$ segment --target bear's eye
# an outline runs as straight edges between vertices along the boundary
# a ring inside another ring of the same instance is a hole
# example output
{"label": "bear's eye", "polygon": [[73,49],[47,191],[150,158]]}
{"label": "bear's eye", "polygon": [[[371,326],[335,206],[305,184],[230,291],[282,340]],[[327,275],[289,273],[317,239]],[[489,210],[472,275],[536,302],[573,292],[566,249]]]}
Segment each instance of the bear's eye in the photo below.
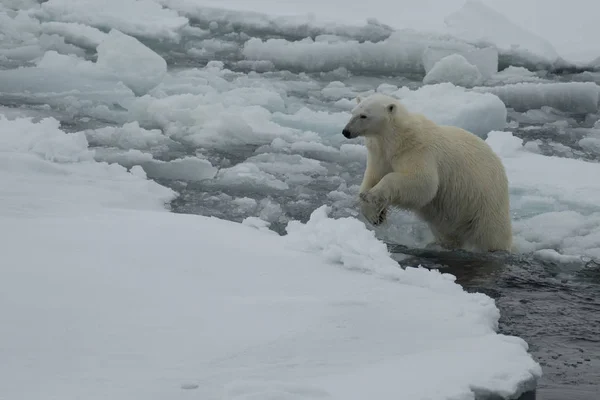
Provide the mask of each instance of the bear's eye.
{"label": "bear's eye", "polygon": [[361,116],[360,114],[360,119],[365,119],[368,117],[366,115],[362,114]]}

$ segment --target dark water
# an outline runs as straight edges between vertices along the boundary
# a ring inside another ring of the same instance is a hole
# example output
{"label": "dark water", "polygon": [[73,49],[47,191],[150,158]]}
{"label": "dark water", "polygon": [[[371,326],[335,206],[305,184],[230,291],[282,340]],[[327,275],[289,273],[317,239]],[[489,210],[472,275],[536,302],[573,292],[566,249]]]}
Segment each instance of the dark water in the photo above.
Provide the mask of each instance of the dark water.
{"label": "dark water", "polygon": [[456,276],[458,281],[467,291],[484,293],[493,298],[501,312],[500,332],[509,335],[516,335],[526,340],[535,359],[542,365],[543,374],[536,391],[536,400],[600,400],[600,264],[592,261],[573,266],[574,273],[567,273],[564,266],[535,260],[527,255],[507,256],[479,256],[467,253],[439,252],[412,250],[398,246],[390,245],[390,250],[402,258],[401,265],[436,268]]}

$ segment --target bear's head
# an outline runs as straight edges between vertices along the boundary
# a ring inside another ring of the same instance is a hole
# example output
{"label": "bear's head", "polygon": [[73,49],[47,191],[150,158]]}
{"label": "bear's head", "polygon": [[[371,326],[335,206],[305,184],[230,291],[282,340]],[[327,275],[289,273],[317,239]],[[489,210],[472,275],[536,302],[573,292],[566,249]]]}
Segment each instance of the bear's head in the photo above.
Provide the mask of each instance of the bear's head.
{"label": "bear's head", "polygon": [[342,133],[346,138],[350,139],[362,136],[370,136],[385,132],[401,107],[399,103],[395,98],[382,94],[376,93],[364,99],[357,97],[357,105],[351,112],[352,116],[350,120],[344,128]]}

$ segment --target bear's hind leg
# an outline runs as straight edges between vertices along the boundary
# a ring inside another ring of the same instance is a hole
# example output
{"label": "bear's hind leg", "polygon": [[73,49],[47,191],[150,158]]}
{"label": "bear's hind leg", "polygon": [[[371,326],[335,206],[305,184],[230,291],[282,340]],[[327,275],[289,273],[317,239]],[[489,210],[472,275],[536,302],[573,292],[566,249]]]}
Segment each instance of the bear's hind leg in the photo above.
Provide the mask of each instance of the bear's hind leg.
{"label": "bear's hind leg", "polygon": [[455,250],[463,248],[463,241],[457,235],[451,234],[443,233],[432,224],[428,224],[434,236],[434,241],[425,247],[436,247],[438,246],[447,250]]}

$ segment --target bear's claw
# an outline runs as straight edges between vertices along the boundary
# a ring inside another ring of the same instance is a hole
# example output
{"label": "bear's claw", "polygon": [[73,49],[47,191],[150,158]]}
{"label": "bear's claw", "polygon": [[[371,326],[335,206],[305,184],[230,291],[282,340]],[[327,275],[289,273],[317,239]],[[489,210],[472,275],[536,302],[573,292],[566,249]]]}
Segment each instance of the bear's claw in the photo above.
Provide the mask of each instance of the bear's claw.
{"label": "bear's claw", "polygon": [[365,192],[359,194],[360,200],[360,205],[361,211],[366,220],[371,224],[375,226],[381,225],[385,220],[387,216],[387,212],[386,208],[379,199],[375,197],[372,193]]}

